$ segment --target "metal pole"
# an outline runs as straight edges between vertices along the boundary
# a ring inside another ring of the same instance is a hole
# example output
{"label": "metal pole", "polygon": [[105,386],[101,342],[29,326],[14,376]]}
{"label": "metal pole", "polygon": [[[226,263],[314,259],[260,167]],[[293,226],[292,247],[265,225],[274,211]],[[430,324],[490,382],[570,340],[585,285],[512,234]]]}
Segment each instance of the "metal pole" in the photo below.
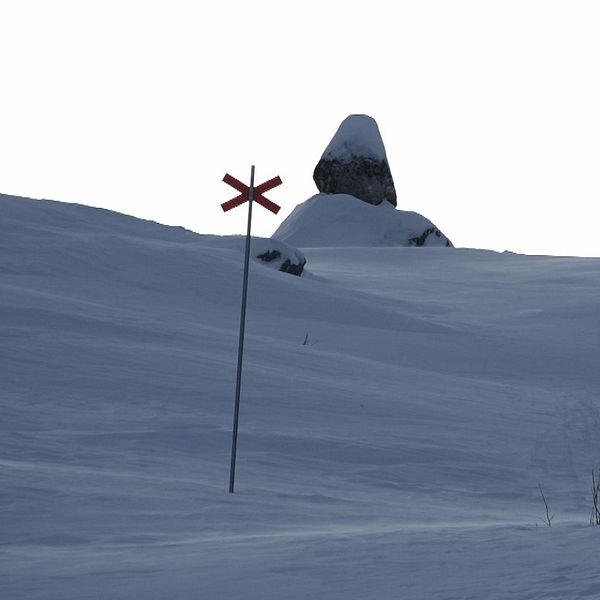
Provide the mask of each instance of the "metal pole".
{"label": "metal pole", "polygon": [[245,325],[248,281],[251,237],[251,229],[252,209],[254,193],[254,178],[255,166],[251,165],[251,176],[249,192],[247,234],[246,238],[241,308],[239,340],[236,384],[233,429],[231,456],[230,470],[229,493],[234,494],[234,489],[237,443],[241,386]]}

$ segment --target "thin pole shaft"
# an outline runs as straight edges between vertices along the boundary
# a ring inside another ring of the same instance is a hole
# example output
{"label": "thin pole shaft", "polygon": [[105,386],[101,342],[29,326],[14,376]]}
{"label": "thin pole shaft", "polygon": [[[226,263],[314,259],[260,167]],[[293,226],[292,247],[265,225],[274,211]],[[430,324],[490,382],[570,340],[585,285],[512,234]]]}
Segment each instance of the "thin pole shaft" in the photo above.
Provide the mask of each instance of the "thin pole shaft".
{"label": "thin pole shaft", "polygon": [[233,494],[234,490],[237,444],[240,401],[243,357],[246,313],[249,267],[251,236],[251,230],[252,210],[254,195],[254,178],[255,166],[251,165],[251,176],[249,192],[247,232],[246,238],[242,295],[237,369],[234,413],[229,487],[229,493]]}

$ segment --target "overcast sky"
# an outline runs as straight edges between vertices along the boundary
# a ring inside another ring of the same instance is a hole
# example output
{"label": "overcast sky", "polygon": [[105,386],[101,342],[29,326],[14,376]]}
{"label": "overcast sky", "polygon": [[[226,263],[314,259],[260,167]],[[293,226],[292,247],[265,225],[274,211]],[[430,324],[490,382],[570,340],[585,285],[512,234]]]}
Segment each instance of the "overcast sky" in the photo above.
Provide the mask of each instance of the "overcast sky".
{"label": "overcast sky", "polygon": [[358,1],[190,1],[0,0],[0,67],[3,81],[0,97],[0,192],[100,206],[205,233],[244,233],[245,209],[222,213],[220,203],[237,194],[220,180],[226,172],[248,181],[251,163],[256,165],[257,183],[280,174],[284,184],[266,195],[283,207],[277,217],[257,206],[253,233],[268,237],[295,206],[317,192],[311,172],[341,121],[351,113],[366,113],[377,119],[396,185],[399,209],[418,211],[434,222],[457,246],[542,254],[600,256],[600,239],[596,221],[600,195],[600,4],[597,0]]}

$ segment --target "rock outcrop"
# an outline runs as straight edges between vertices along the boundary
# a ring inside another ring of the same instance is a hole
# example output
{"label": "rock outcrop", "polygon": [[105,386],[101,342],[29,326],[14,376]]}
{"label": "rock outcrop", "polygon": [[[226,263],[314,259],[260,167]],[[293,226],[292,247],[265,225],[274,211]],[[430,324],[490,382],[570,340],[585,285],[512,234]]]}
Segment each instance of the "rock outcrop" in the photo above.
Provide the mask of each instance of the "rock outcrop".
{"label": "rock outcrop", "polygon": [[[345,119],[327,147],[315,169],[313,177],[320,193],[296,207],[275,232],[273,237],[297,248],[330,247],[409,246],[420,247],[427,246],[452,247],[450,240],[429,220],[420,214],[396,209],[396,193],[383,142],[376,121],[367,115],[351,115]],[[288,272],[302,271],[304,264],[300,261],[284,261],[270,249],[260,260],[281,260],[281,270]]]}
{"label": "rock outcrop", "polygon": [[320,192],[327,194],[348,194],[370,204],[378,205],[385,200],[396,207],[397,203],[396,193],[383,142],[376,121],[367,115],[351,115],[344,120],[323,154],[314,171],[313,178]]}

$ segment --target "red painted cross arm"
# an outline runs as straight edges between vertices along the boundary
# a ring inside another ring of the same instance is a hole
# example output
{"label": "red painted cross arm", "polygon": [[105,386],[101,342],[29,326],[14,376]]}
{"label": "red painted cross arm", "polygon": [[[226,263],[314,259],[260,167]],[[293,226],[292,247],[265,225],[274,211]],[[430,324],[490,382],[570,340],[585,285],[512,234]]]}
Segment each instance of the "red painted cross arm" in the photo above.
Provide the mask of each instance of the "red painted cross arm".
{"label": "red painted cross arm", "polygon": [[223,211],[226,212],[248,201],[248,196],[243,194],[242,194],[226,202],[221,204]]}
{"label": "red painted cross arm", "polygon": [[249,189],[249,187],[229,174],[225,174],[223,181],[238,191],[247,196]]}
{"label": "red painted cross arm", "polygon": [[267,209],[276,214],[277,214],[281,207],[260,194],[255,194],[254,201],[258,203]]}
{"label": "red painted cross arm", "polygon": [[249,187],[229,174],[225,174],[223,181],[241,193],[240,195],[222,204],[221,205],[224,212],[232,209],[248,201]]}
{"label": "red painted cross arm", "polygon": [[272,179],[265,182],[255,187],[255,194],[261,194],[270,190],[277,186],[282,184],[282,180],[278,175]]}
{"label": "red painted cross arm", "polygon": [[272,179],[265,182],[255,187],[255,193],[254,200],[265,208],[276,214],[277,214],[280,209],[278,205],[261,195],[265,192],[270,190],[279,185],[281,185],[282,181],[280,177],[277,176]]}

